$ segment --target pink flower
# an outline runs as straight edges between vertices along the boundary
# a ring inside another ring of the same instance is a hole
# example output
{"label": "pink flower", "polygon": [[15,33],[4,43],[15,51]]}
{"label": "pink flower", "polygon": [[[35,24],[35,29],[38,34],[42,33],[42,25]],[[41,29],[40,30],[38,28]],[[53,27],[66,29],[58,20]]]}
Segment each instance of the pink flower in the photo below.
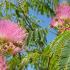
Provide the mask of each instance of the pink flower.
{"label": "pink flower", "polygon": [[[20,52],[20,49],[22,49],[22,45],[21,44],[22,44],[23,41],[26,39],[27,36],[26,30],[21,27],[17,23],[15,23],[9,20],[4,20],[4,19],[2,19],[0,20],[0,39],[5,40],[7,44],[4,45],[4,47],[3,46],[1,50],[2,50],[2,52],[6,53],[5,52],[9,52],[9,53],[16,54],[17,53]],[[19,44],[21,45],[21,48],[19,48],[20,46],[17,46]],[[17,45],[14,45],[15,42]]]}
{"label": "pink flower", "polygon": [[4,56],[0,54],[0,70],[7,70],[6,62]]}
{"label": "pink flower", "polygon": [[25,29],[21,28],[18,24],[13,22],[9,20],[2,20],[4,19],[0,20],[0,38],[8,41],[14,42],[18,42],[23,41],[26,37],[27,34]]}
{"label": "pink flower", "polygon": [[58,18],[59,17],[54,17],[56,18],[53,18],[51,22],[51,27],[53,27],[51,28],[60,26],[65,22],[63,20]]}
{"label": "pink flower", "polygon": [[[51,23],[51,27],[54,27],[52,28],[56,27],[60,30],[64,30],[62,31],[66,30],[70,30],[70,26],[69,28],[70,24],[70,6],[67,4],[61,4],[56,8],[55,13],[56,11],[56,16],[52,19]],[[68,24],[68,25],[67,26],[67,24]]]}
{"label": "pink flower", "polygon": [[22,48],[17,47],[13,50],[12,54],[15,55],[17,54],[15,53],[17,53],[22,50],[20,49]]}
{"label": "pink flower", "polygon": [[70,6],[66,4],[60,4],[56,9],[56,16],[61,18],[62,19],[70,19]]}

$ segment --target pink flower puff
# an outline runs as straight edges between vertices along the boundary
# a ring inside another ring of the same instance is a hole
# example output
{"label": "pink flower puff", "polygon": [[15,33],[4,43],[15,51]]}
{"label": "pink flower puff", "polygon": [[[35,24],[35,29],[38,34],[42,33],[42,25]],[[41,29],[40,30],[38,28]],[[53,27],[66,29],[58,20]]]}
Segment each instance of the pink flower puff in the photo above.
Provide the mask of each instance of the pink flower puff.
{"label": "pink flower puff", "polygon": [[56,16],[61,18],[62,19],[70,19],[70,6],[67,4],[59,4],[57,8],[56,9]]}
{"label": "pink flower puff", "polygon": [[25,29],[21,27],[16,23],[13,22],[9,20],[3,19],[1,19],[0,22],[0,39],[2,40],[6,40],[6,42],[12,42],[10,44],[6,45],[4,45],[4,49],[3,47],[2,52],[7,51],[11,51],[12,49],[12,53],[15,54],[21,50],[22,48],[23,47],[19,48],[21,47],[19,46],[14,45],[14,43],[20,43],[21,44],[24,40],[25,42],[26,36],[27,38],[27,33]]}
{"label": "pink flower puff", "polygon": [[13,22],[9,20],[5,20],[1,19],[0,22],[0,38],[3,39],[8,40],[6,41],[17,42],[23,41],[26,37],[26,33],[27,34],[25,29],[21,28],[18,24]]}
{"label": "pink flower puff", "polygon": [[59,17],[55,17],[51,20],[51,24],[50,25],[52,28],[60,26],[64,24],[64,21],[63,20],[58,18]]}
{"label": "pink flower puff", "polygon": [[5,59],[3,55],[1,53],[0,56],[0,70],[7,70],[6,60]]}
{"label": "pink flower puff", "polygon": [[[55,11],[56,12],[56,16],[54,17],[53,18],[50,25],[51,25],[52,28],[57,27],[59,29],[64,28],[62,29],[70,30],[70,7],[68,4],[59,4]],[[69,26],[67,28],[66,24],[68,24]]]}

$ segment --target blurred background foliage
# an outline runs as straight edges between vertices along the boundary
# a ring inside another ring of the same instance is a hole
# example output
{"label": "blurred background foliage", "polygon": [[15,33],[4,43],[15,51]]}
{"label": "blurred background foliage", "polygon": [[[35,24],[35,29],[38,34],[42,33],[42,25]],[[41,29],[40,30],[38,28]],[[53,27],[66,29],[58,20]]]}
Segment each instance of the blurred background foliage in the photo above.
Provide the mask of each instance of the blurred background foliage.
{"label": "blurred background foliage", "polygon": [[[70,40],[70,33],[69,31],[65,31],[65,32],[57,36],[54,41],[49,44],[47,42],[48,28],[44,28],[39,25],[38,23],[42,21],[41,20],[35,19],[34,18],[34,17],[29,15],[29,10],[32,9],[42,14],[42,15],[46,15],[48,17],[52,17],[56,15],[55,13],[55,9],[57,6],[59,2],[59,0],[0,0],[0,16],[1,20],[3,18],[9,19],[15,22],[19,22],[20,24],[20,26],[25,27],[28,33],[28,36],[25,48],[23,51],[15,56],[7,56],[7,60],[10,68],[10,70],[27,70],[27,68],[28,68],[30,64],[32,68],[35,68],[32,70],[70,70],[65,68],[69,68],[69,56],[70,56],[68,48],[70,48],[69,42]],[[67,51],[67,55],[66,53]]]}

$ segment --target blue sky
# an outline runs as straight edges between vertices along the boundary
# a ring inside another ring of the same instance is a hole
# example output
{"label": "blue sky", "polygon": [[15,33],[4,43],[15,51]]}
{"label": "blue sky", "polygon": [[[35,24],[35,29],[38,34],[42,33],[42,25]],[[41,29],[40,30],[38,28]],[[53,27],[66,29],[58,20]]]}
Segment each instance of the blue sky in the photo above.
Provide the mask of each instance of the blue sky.
{"label": "blue sky", "polygon": [[[44,28],[49,28],[50,22],[51,22],[51,18],[49,17],[46,16],[48,15],[42,15],[36,11],[31,9],[30,8],[29,15],[35,16],[37,19],[43,21],[38,24]],[[54,29],[50,29],[51,33],[50,31],[47,38],[48,43],[52,41],[52,39],[53,41],[56,36],[56,33],[55,35],[56,31]]]}

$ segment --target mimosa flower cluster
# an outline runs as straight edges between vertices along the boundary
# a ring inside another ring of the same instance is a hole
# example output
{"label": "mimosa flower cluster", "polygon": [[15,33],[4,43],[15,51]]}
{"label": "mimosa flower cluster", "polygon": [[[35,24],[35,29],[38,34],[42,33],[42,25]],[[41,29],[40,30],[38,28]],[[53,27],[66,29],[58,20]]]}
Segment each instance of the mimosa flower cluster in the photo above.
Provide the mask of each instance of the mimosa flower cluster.
{"label": "mimosa flower cluster", "polygon": [[51,25],[52,28],[56,28],[55,27],[59,29],[68,30],[70,30],[70,6],[67,4],[62,4],[58,5],[58,6],[55,11],[56,15],[56,16],[52,18]]}
{"label": "mimosa flower cluster", "polygon": [[27,36],[27,34],[26,30],[18,25],[18,23],[13,22],[9,20],[1,19],[0,22],[0,70],[7,70],[6,62],[4,58],[4,53],[5,55],[7,51],[9,54],[14,55],[22,50],[24,48],[21,46],[25,45],[23,43],[25,40]]}

